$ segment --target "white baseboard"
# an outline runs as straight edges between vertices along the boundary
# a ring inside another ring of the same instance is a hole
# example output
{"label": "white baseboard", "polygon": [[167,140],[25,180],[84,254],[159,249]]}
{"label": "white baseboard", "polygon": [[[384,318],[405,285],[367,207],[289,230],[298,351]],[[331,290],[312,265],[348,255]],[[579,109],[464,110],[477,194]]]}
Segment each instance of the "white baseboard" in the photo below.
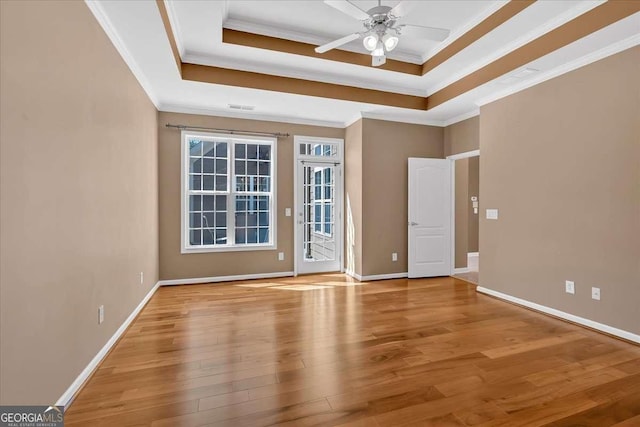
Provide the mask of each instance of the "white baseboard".
{"label": "white baseboard", "polygon": [[471,271],[468,266],[463,268],[454,268],[454,274],[456,274],[467,273]]}
{"label": "white baseboard", "polygon": [[547,314],[575,323],[615,336],[640,344],[640,335],[636,334],[610,326],[555,309],[525,300],[480,286],[478,286],[476,291],[488,295],[526,307]]}
{"label": "white baseboard", "polygon": [[65,411],[72,402],[81,387],[94,371],[128,327],[140,312],[156,291],[160,285],[158,281],[154,286],[145,296],[142,300],[107,342],[94,357],[57,401],[55,406],[63,406]]}
{"label": "white baseboard", "polygon": [[274,278],[295,276],[293,271],[288,272],[280,272],[256,274],[225,276],[219,276],[199,278],[174,279],[170,280],[163,280],[159,281],[159,286],[180,285],[197,284],[212,283],[234,281]]}
{"label": "white baseboard", "polygon": [[360,281],[372,281],[383,280],[403,278],[408,278],[408,272],[373,275],[363,276],[348,270],[344,273],[355,278]]}
{"label": "white baseboard", "polygon": [[479,252],[468,252],[467,255],[467,257],[477,257],[479,256]]}

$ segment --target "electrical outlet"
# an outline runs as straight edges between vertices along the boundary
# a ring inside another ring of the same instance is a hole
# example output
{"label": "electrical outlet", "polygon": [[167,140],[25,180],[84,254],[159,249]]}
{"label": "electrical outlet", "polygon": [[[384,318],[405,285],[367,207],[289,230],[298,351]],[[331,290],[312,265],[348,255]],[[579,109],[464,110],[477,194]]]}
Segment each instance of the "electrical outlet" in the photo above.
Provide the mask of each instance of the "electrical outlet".
{"label": "electrical outlet", "polygon": [[395,253],[392,253],[392,261],[395,262],[398,260],[398,256],[397,253],[393,252]]}
{"label": "electrical outlet", "polygon": [[279,261],[283,261],[284,259],[284,252],[279,252],[278,255],[278,259]]}
{"label": "electrical outlet", "polygon": [[101,305],[98,310],[98,324],[102,324],[104,321],[104,307],[105,306]]}
{"label": "electrical outlet", "polygon": [[144,273],[142,272],[140,272],[140,284],[143,284],[144,282]]}
{"label": "electrical outlet", "polygon": [[575,294],[575,285],[573,281],[567,281],[569,280],[565,281],[565,289],[566,293],[573,294]]}
{"label": "electrical outlet", "polygon": [[601,295],[600,288],[594,287],[592,287],[592,299],[596,300],[600,300]]}

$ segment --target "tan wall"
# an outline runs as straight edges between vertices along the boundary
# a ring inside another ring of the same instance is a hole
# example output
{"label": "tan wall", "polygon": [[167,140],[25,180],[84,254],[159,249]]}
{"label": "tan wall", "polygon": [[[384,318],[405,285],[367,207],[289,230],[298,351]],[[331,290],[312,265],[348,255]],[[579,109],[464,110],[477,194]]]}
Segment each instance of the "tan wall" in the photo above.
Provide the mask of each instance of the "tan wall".
{"label": "tan wall", "polygon": [[[158,279],[156,110],[87,7],[83,2],[1,1],[0,6],[0,120],[2,124],[0,134],[0,229],[0,318],[0,404],[52,404],[59,398],[150,290]],[[105,322],[98,326],[97,315],[100,304],[105,305]],[[144,272],[145,283],[140,285],[139,272]]]}
{"label": "tan wall", "polygon": [[471,198],[473,196],[478,197],[479,202],[479,155],[468,159],[469,164],[468,177],[468,196],[466,203],[468,214],[468,252],[479,252],[479,222],[480,210],[478,210],[478,214],[474,214]]}
{"label": "tan wall", "polygon": [[[640,146],[640,47],[635,47],[482,107],[480,188],[483,208],[499,208],[499,221],[481,219],[480,242],[482,253],[480,282],[482,286],[638,334],[640,330]],[[575,280],[576,295],[564,293],[564,280]],[[601,288],[601,301],[591,300],[591,286]]]}
{"label": "tan wall", "polygon": [[463,268],[467,267],[467,258],[469,238],[469,219],[470,215],[468,206],[469,194],[469,158],[455,160],[455,260],[454,264],[455,268]]}
{"label": "tan wall", "polygon": [[346,128],[345,133],[345,226],[345,270],[361,275],[362,273],[362,166],[362,145],[363,123],[362,118]]}
{"label": "tan wall", "polygon": [[[363,119],[362,179],[363,215],[362,249],[363,275],[371,275],[407,272],[408,169],[408,157],[443,158],[443,128],[369,119]],[[391,256],[392,252],[398,252],[398,261],[393,263]]]}
{"label": "tan wall", "polygon": [[[294,135],[344,138],[344,129],[240,119],[160,112],[158,120],[159,179],[160,249],[160,278],[164,280],[293,271],[294,264],[293,257],[293,217],[285,217],[285,208],[293,208],[294,153],[293,148]],[[277,250],[181,254],[180,239],[181,230],[180,225],[181,194],[180,189],[180,131],[165,127],[165,123],[253,131],[290,133],[288,138],[279,138],[277,147]],[[285,252],[285,261],[278,261],[278,252]]]}
{"label": "tan wall", "polygon": [[451,125],[444,128],[444,153],[445,157],[450,155],[473,151],[479,149],[479,134],[480,116],[476,116]]}

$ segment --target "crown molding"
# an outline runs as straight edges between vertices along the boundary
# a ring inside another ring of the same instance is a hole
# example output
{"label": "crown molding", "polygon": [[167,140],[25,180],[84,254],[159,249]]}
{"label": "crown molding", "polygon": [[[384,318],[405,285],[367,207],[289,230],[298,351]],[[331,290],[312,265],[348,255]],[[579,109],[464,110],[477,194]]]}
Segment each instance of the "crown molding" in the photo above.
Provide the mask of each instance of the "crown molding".
{"label": "crown molding", "polygon": [[[328,34],[320,36],[314,34],[288,29],[276,27],[268,24],[228,17],[223,24],[224,28],[278,38],[316,45],[323,45],[337,38]],[[395,50],[387,55],[387,58],[419,65],[422,64],[422,55],[417,54],[413,54],[399,50]],[[362,51],[351,47],[347,44],[340,47],[339,49],[357,53],[363,53]]]}
{"label": "crown molding", "polygon": [[159,101],[157,95],[153,92],[152,87],[148,79],[128,49],[116,30],[105,12],[101,3],[96,1],[85,0],[85,3],[96,19],[128,67],[143,89],[154,106],[158,109]]}
{"label": "crown molding", "polygon": [[181,38],[181,30],[180,26],[174,6],[175,3],[171,1],[163,0],[167,13],[170,23],[174,39],[179,52],[181,59],[185,54],[185,47],[183,42]]}
{"label": "crown molding", "polygon": [[444,127],[444,121],[425,118],[419,117],[415,117],[408,116],[402,113],[390,112],[371,112],[363,111],[361,113],[361,117],[367,119],[371,119],[384,121],[388,121],[412,124],[432,126],[440,127]]}
{"label": "crown molding", "polygon": [[490,54],[466,67],[458,72],[450,75],[448,78],[429,88],[427,95],[429,96],[439,91],[460,80],[464,77],[503,57],[507,54],[519,48],[553,30],[585,13],[606,2],[606,0],[592,0],[588,1],[578,2],[576,6],[571,9],[522,36],[505,45],[500,49],[494,51]]}
{"label": "crown molding", "polygon": [[479,107],[474,107],[473,109],[467,112],[451,118],[446,120],[445,120],[443,125],[446,127],[473,117],[479,116],[480,112]]}
{"label": "crown molding", "polygon": [[286,115],[268,114],[252,111],[234,111],[213,107],[197,107],[168,103],[164,103],[159,106],[158,110],[162,112],[167,112],[202,115],[232,118],[251,120],[277,122],[304,125],[338,128],[345,128],[344,122],[311,119]]}
{"label": "crown molding", "polygon": [[[259,64],[233,58],[225,57],[190,51],[186,51],[183,60],[184,63],[189,63],[198,65],[211,66],[236,70],[253,72],[283,77],[287,77],[333,84],[352,87],[375,90],[397,94],[424,97],[426,96],[425,91],[420,88],[391,85],[375,81],[324,73],[319,70],[316,72],[311,72],[297,68],[295,69],[265,63]],[[358,65],[346,64],[348,66],[359,67]],[[313,60],[323,61],[316,58],[309,58]]]}
{"label": "crown molding", "polygon": [[476,105],[480,107],[500,99],[524,90],[587,65],[638,45],[640,45],[640,34],[638,34],[615,43],[570,62],[536,75],[529,79],[518,84],[513,85],[503,90],[497,91],[476,101]]}

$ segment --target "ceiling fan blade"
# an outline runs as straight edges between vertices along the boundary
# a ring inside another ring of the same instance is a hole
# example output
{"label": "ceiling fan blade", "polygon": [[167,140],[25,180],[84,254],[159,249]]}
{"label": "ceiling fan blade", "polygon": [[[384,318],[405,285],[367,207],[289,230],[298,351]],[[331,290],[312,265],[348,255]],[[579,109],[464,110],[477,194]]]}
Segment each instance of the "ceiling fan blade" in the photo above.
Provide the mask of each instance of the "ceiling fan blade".
{"label": "ceiling fan blade", "polygon": [[358,20],[366,20],[370,18],[370,17],[367,13],[348,1],[346,0],[324,0],[324,3],[352,17]]}
{"label": "ceiling fan blade", "polygon": [[330,50],[345,44],[356,39],[360,37],[360,33],[355,33],[348,35],[315,48],[316,53],[323,53]]}
{"label": "ceiling fan blade", "polygon": [[400,29],[402,35],[406,35],[412,37],[430,39],[428,40],[442,41],[446,39],[450,34],[450,30],[446,29],[430,27],[421,26],[409,24],[404,24],[396,27]]}
{"label": "ceiling fan blade", "polygon": [[413,6],[412,2],[406,1],[402,1],[396,5],[389,13],[397,18],[403,17],[407,15],[413,7]]}

